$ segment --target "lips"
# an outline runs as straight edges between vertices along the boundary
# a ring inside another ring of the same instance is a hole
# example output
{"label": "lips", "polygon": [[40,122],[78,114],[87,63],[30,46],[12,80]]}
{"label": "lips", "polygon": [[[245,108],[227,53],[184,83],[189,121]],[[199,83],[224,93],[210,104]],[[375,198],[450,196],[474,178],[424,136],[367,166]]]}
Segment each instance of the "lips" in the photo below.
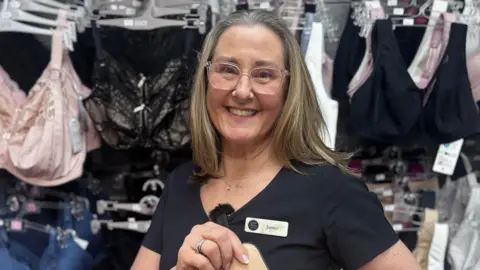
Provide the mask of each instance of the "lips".
{"label": "lips", "polygon": [[248,109],[241,109],[229,107],[227,107],[227,110],[231,113],[238,116],[249,117],[249,116],[253,116],[259,111]]}

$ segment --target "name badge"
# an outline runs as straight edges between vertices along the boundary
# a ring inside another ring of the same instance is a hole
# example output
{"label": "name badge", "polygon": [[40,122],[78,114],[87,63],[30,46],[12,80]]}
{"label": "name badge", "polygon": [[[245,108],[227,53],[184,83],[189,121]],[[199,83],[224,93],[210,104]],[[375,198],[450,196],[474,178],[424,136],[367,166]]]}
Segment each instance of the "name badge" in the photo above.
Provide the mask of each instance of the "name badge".
{"label": "name badge", "polygon": [[271,220],[257,218],[253,218],[247,217],[245,224],[245,232],[260,234],[267,235],[282,237],[286,237],[288,234],[288,226],[289,226],[288,222],[281,221]]}

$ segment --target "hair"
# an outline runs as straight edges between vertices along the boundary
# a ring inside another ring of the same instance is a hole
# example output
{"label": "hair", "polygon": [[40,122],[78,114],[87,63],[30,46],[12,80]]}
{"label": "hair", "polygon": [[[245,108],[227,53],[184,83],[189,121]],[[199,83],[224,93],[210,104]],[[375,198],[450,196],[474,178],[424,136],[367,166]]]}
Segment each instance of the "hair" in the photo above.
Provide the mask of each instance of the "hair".
{"label": "hair", "polygon": [[325,145],[322,138],[326,133],[326,126],[319,105],[314,86],[301,53],[298,42],[285,24],[283,20],[271,12],[262,10],[240,11],[232,13],[214,26],[205,39],[194,80],[191,99],[190,124],[192,140],[193,156],[197,169],[192,178],[193,182],[203,182],[212,177],[216,178],[222,176],[220,165],[220,136],[211,121],[207,110],[206,95],[208,83],[205,66],[207,62],[214,56],[216,45],[221,35],[232,26],[241,25],[253,26],[260,25],[273,31],[282,41],[286,69],[291,73],[287,81],[288,86],[281,113],[272,130],[274,153],[286,168],[302,173],[295,165],[299,162],[308,165],[318,165],[328,163],[338,167],[344,172],[351,173],[346,164],[351,154],[333,151]]}

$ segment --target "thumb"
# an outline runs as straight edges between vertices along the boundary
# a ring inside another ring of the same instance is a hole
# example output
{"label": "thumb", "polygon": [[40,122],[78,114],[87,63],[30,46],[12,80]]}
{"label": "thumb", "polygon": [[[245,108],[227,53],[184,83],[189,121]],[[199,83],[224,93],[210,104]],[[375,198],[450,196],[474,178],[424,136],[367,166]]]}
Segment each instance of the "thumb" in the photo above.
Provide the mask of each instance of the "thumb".
{"label": "thumb", "polygon": [[249,262],[248,251],[241,242],[237,235],[230,231],[229,234],[233,251],[234,257],[240,262],[244,264],[248,264]]}

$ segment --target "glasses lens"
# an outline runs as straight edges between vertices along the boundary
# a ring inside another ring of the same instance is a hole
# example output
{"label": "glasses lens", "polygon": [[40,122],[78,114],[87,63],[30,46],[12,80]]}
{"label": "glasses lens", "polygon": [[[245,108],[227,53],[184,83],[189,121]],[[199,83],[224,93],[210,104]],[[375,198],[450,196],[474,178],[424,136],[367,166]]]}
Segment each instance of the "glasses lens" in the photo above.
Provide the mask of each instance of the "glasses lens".
{"label": "glasses lens", "polygon": [[[210,84],[215,88],[225,90],[233,90],[237,85],[242,74],[240,70],[237,66],[227,63],[212,63],[209,68],[208,77]],[[275,94],[280,88],[282,83],[283,75],[281,71],[273,68],[256,68],[251,70],[250,75],[250,84],[255,92],[265,94]]]}
{"label": "glasses lens", "polygon": [[239,69],[235,66],[230,64],[224,63],[212,63],[209,72],[208,76],[210,84],[215,88],[220,89],[227,90],[231,90],[235,87],[239,80],[241,73]]}
{"label": "glasses lens", "polygon": [[282,71],[276,69],[270,68],[256,68],[251,71],[250,76],[252,86],[256,92],[260,93],[269,94],[274,94],[280,89],[283,77]]}

